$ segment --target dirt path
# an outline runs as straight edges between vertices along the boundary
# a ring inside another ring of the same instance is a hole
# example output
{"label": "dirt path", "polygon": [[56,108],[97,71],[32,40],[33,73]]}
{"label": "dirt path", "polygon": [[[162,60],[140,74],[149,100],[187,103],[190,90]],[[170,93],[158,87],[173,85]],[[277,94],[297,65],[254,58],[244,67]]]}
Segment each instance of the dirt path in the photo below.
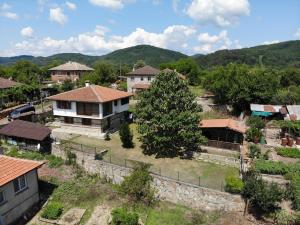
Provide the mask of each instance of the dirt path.
{"label": "dirt path", "polygon": [[110,214],[111,210],[108,206],[102,205],[101,206],[97,206],[94,210],[91,217],[86,224],[87,225],[108,225],[110,220],[111,216]]}

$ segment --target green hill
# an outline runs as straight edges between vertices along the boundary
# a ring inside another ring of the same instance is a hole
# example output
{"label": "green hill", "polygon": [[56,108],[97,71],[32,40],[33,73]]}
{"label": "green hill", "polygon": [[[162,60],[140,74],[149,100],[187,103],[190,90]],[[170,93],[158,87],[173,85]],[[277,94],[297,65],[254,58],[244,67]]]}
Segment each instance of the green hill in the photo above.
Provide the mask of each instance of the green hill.
{"label": "green hill", "polygon": [[240,63],[244,63],[250,65],[257,65],[262,64],[266,66],[279,67],[293,66],[300,67],[300,41],[288,41],[275,44],[268,45],[264,45],[248,48],[239,49],[233,50],[223,50],[213,53],[206,55],[199,55],[193,56],[199,65],[203,68],[208,68],[213,66],[222,65],[226,65],[231,62]]}

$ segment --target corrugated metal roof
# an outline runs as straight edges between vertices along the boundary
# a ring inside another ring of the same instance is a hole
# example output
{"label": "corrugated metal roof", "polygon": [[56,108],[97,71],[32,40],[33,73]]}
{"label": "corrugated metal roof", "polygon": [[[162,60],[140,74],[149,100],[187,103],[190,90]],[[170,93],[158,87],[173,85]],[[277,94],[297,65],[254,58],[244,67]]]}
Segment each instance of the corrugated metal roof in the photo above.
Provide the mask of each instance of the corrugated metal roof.
{"label": "corrugated metal roof", "polygon": [[95,70],[85,65],[75,62],[72,62],[70,61],[66,63],[49,69],[51,71],[77,71],[75,70],[82,71],[91,71]]}
{"label": "corrugated metal roof", "polygon": [[281,105],[270,105],[254,104],[250,104],[250,107],[251,111],[269,112],[276,113],[280,112],[280,111],[282,107]]}
{"label": "corrugated metal roof", "polygon": [[19,159],[6,156],[0,155],[0,186],[2,186],[27,173],[35,169],[36,169],[44,164],[44,162],[33,161],[31,160]]}

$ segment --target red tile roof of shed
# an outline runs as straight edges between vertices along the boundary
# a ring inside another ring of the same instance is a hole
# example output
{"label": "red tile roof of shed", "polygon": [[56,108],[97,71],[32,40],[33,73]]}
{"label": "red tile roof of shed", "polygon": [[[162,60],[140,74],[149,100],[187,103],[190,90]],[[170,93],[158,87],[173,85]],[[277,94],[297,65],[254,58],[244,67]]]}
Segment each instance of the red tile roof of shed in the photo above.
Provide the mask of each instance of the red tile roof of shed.
{"label": "red tile roof of shed", "polygon": [[89,85],[91,86],[76,89],[52,96],[51,96],[46,99],[54,100],[67,101],[88,102],[97,103],[101,103],[115,100],[132,96],[134,94],[114,89],[96,85]]}
{"label": "red tile roof of shed", "polygon": [[0,89],[4,89],[13,87],[19,85],[20,85],[22,84],[9,79],[7,79],[0,77]]}
{"label": "red tile roof of shed", "polygon": [[237,122],[237,121],[230,119],[208,119],[206,120],[202,120],[200,123],[200,127],[203,128],[227,128],[241,133],[245,133],[246,131],[246,127],[240,126]]}
{"label": "red tile roof of shed", "polygon": [[33,161],[31,160],[19,159],[6,156],[0,155],[0,186],[2,186],[27,173],[35,169],[36,169],[44,164],[44,162]]}

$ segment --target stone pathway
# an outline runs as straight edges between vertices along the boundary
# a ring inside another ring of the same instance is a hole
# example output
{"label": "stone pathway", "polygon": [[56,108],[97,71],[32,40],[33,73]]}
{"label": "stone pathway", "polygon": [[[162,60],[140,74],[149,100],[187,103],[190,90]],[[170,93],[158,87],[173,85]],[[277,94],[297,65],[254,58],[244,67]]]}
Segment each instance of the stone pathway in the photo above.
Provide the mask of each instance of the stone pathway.
{"label": "stone pathway", "polygon": [[111,220],[111,210],[108,206],[102,205],[98,206],[94,209],[94,210],[91,217],[86,224],[87,225],[108,225],[110,220]]}
{"label": "stone pathway", "polygon": [[59,221],[58,223],[60,224],[67,225],[75,225],[79,224],[86,210],[86,209],[77,208],[73,208],[71,209],[65,213]]}

